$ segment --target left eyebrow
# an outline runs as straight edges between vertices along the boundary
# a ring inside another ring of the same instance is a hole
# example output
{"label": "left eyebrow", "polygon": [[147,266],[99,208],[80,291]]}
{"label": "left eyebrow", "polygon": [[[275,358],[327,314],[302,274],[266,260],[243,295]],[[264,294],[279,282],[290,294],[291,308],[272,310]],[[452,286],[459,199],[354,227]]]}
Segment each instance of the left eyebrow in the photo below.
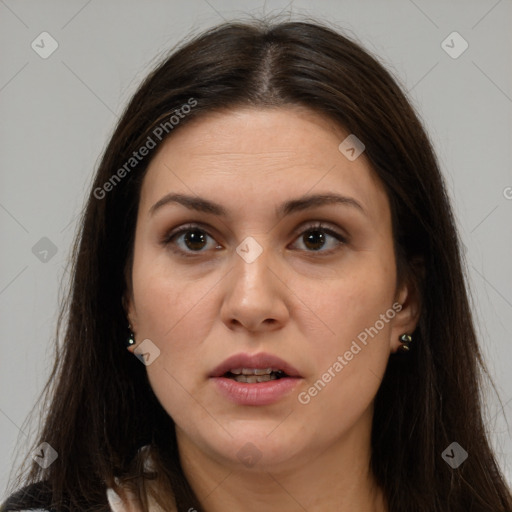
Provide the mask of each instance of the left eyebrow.
{"label": "left eyebrow", "polygon": [[[324,194],[306,195],[298,198],[286,201],[276,208],[276,216],[280,218],[289,214],[331,204],[341,204],[358,209],[363,214],[367,215],[367,213],[361,204],[353,198],[332,193],[326,193]],[[212,214],[218,216],[227,217],[228,213],[223,206],[219,204],[201,197],[174,193],[169,193],[163,197],[152,206],[149,211],[150,216],[154,215],[156,211],[165,205],[173,203],[177,203],[182,205],[189,209]]]}
{"label": "left eyebrow", "polygon": [[367,215],[367,213],[361,204],[353,198],[332,193],[307,195],[291,200],[285,202],[276,209],[276,216],[281,217],[293,213],[316,207],[332,204],[340,204],[356,208],[363,214]]}

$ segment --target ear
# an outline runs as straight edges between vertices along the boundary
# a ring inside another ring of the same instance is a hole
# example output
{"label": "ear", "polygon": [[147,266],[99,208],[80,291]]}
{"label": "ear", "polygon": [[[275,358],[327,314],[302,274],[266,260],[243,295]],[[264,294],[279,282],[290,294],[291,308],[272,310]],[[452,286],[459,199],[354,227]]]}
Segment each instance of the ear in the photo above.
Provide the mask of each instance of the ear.
{"label": "ear", "polygon": [[133,299],[132,292],[126,291],[122,298],[122,305],[126,315],[126,317],[132,331],[135,333],[137,332],[137,317]]}
{"label": "ear", "polygon": [[416,327],[419,320],[421,309],[421,297],[417,286],[409,282],[400,286],[395,298],[395,304],[400,305],[393,308],[398,312],[394,317],[391,330],[390,351],[395,354],[401,344],[398,338],[403,334],[412,334]]}
{"label": "ear", "polygon": [[[127,320],[130,330],[134,333],[134,337],[136,340],[137,326],[137,319],[134,304],[133,297],[130,292],[126,292],[122,298],[122,304]],[[127,346],[127,350],[132,354],[137,344],[133,345]]]}

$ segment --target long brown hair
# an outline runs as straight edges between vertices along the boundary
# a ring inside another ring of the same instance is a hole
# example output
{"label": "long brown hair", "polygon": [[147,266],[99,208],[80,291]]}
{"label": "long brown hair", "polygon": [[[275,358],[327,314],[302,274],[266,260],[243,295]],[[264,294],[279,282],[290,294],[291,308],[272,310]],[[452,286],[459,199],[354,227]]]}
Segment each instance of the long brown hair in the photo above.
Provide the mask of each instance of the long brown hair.
{"label": "long brown hair", "polygon": [[[57,460],[45,470],[32,462],[23,483],[43,481],[57,510],[106,510],[105,487],[115,487],[114,475],[132,484],[143,504],[149,475],[144,473],[138,448],[149,444],[162,487],[157,499],[163,506],[175,497],[179,511],[203,510],[181,470],[172,420],[153,394],[144,366],[125,349],[127,322],[121,299],[128,290],[140,185],[153,153],[166,138],[203,113],[240,107],[272,108],[288,105],[305,106],[332,119],[364,142],[367,158],[386,189],[390,201],[399,278],[412,280],[421,294],[422,314],[414,336],[414,348],[407,357],[392,357],[375,400],[371,468],[393,512],[511,512],[512,498],[490,447],[482,417],[480,388],[483,365],[475,334],[456,227],[434,151],[417,115],[391,74],[361,46],[324,23],[255,21],[228,22],[199,34],[172,52],[144,81],[125,110],[104,153],[91,190],[73,250],[71,290],[58,322],[66,327],[62,346],[56,345],[55,365],[44,391],[46,416],[34,447],[46,441],[60,454]],[[442,459],[441,453],[455,440],[470,456],[455,470]],[[147,157],[126,166],[134,152],[147,143],[150,136],[157,145]],[[154,133],[172,115],[180,117],[159,139]]]}

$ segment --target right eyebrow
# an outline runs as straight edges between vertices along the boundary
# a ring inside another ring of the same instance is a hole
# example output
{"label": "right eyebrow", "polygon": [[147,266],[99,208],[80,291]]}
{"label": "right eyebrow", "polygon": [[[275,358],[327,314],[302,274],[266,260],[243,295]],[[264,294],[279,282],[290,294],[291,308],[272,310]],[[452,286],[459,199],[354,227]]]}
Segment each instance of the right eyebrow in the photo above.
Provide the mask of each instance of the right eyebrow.
{"label": "right eyebrow", "polygon": [[189,209],[212,214],[218,216],[227,216],[227,211],[220,205],[209,200],[196,196],[174,193],[169,193],[163,197],[152,206],[149,211],[149,215],[154,215],[156,211],[165,205],[173,203],[177,203],[182,205]]}

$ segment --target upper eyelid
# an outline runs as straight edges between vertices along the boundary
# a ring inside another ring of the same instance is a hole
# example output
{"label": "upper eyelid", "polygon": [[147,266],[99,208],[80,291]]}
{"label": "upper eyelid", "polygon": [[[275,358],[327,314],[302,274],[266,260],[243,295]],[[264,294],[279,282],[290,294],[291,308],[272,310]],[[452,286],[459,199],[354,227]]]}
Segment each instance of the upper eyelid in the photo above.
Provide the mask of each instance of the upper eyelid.
{"label": "upper eyelid", "polygon": [[[300,224],[297,228],[293,230],[293,235],[299,235],[311,229],[325,230],[329,235],[334,237],[334,234],[338,236],[342,242],[346,242],[348,239],[348,235],[340,231],[340,228],[337,228],[323,221],[307,221]],[[216,239],[210,232],[213,228],[210,227],[199,222],[191,222],[179,226],[164,235],[162,242],[165,243],[169,243],[171,239],[189,230],[198,229],[205,232],[210,237],[216,241]],[[335,233],[331,235],[329,232]]]}
{"label": "upper eyelid", "polygon": [[348,235],[344,234],[339,227],[335,227],[325,221],[309,221],[303,223],[293,231],[294,234],[301,233],[310,229],[322,229],[328,232],[330,231],[335,233],[341,237],[348,238]]}
{"label": "upper eyelid", "polygon": [[164,241],[169,239],[188,230],[197,229],[204,231],[209,237],[215,238],[211,233],[211,231],[216,231],[208,225],[205,225],[199,222],[192,222],[190,223],[186,223],[164,233],[163,238]]}

